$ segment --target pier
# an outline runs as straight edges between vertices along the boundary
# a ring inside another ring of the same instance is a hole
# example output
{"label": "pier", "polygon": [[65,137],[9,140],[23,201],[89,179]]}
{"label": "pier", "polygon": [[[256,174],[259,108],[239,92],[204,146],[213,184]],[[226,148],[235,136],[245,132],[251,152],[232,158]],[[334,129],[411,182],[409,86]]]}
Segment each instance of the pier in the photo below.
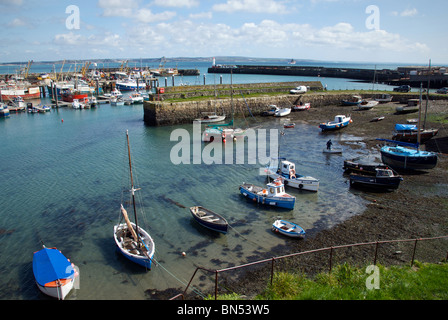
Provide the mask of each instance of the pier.
{"label": "pier", "polygon": [[448,86],[448,75],[446,67],[431,67],[431,68],[419,66],[413,66],[397,68],[397,70],[385,69],[378,70],[374,69],[348,68],[333,68],[309,66],[279,66],[257,65],[217,65],[208,68],[208,73],[229,74],[229,73],[238,74],[253,74],[276,75],[289,76],[341,78],[367,82],[374,82],[397,86],[402,85],[409,85],[412,87],[419,87],[420,83],[429,84],[430,89],[437,89]]}

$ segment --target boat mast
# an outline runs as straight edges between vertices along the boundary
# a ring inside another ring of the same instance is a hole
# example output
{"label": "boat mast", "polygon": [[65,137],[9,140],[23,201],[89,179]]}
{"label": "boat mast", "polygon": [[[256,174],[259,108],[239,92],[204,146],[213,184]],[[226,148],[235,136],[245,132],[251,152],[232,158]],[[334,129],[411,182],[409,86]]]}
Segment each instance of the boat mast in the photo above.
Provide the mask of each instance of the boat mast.
{"label": "boat mast", "polygon": [[420,136],[421,118],[421,112],[422,94],[422,88],[423,84],[421,83],[420,87],[419,104],[418,122],[417,140],[417,150],[419,150],[420,146],[420,142],[421,138]]}
{"label": "boat mast", "polygon": [[136,207],[135,196],[135,191],[139,190],[137,189],[135,189],[134,186],[132,170],[131,154],[130,149],[130,145],[129,140],[128,129],[126,132],[127,143],[128,149],[129,167],[130,171],[131,187],[132,201],[133,205],[134,215],[136,228],[136,232],[138,235],[138,223]]}
{"label": "boat mast", "polygon": [[429,61],[428,79],[428,80],[426,96],[425,116],[424,119],[423,129],[426,129],[426,125],[427,111],[429,100],[430,81],[431,70],[431,58]]}

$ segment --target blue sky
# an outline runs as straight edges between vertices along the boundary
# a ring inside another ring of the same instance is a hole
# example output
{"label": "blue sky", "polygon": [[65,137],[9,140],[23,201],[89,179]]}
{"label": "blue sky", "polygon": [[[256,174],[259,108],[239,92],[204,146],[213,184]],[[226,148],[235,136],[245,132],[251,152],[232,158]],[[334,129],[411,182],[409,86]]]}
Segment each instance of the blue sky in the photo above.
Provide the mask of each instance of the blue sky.
{"label": "blue sky", "polygon": [[[85,1],[65,0],[0,0],[1,32],[0,62],[75,59],[100,59],[104,58],[129,59],[136,58],[238,56],[307,59],[331,61],[386,62],[426,64],[431,59],[433,64],[448,64],[447,15],[448,3],[444,0],[419,1],[389,0],[221,0],[214,1],[196,0],[89,0]],[[71,9],[71,5],[80,10],[79,14]]]}

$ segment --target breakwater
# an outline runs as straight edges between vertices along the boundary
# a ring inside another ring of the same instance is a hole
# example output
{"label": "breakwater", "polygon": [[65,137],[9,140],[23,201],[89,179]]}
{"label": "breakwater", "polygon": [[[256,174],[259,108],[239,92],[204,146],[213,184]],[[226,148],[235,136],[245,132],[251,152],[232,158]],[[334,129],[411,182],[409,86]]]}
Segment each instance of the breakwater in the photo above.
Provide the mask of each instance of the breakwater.
{"label": "breakwater", "polygon": [[[144,122],[151,126],[157,126],[174,125],[190,123],[195,119],[199,118],[208,113],[226,114],[230,120],[232,112],[232,100],[228,97],[224,98],[215,98],[199,100],[174,102],[170,101],[144,101]],[[270,96],[246,97],[235,90],[233,101],[233,108],[235,112],[235,118],[259,116],[270,107],[268,105],[276,105],[280,107],[291,107],[300,103],[311,103],[311,108],[322,108],[329,106],[341,105],[342,100],[350,99],[354,94],[349,92],[340,93],[334,92],[321,92],[307,93],[302,95],[282,94]],[[409,99],[419,99],[419,94],[408,93],[408,94],[395,94],[392,102],[406,104]],[[382,93],[362,93],[363,99],[368,99],[379,97]],[[430,100],[446,99],[446,96],[436,95],[431,95]]]}
{"label": "breakwater", "polygon": [[370,69],[346,68],[332,68],[308,66],[274,66],[252,65],[237,65],[235,66],[215,66],[208,69],[208,73],[222,73],[226,74],[230,73],[237,74],[258,74],[281,75],[317,77],[322,77],[345,78],[371,82],[375,79],[378,82],[387,82],[402,79],[402,74],[396,70],[384,69],[380,70]]}

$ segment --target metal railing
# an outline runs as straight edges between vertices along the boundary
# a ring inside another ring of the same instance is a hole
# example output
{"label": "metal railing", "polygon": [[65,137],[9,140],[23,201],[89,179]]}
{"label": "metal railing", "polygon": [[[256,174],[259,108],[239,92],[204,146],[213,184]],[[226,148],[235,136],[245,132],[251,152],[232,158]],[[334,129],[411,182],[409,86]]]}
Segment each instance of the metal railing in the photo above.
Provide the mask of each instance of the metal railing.
{"label": "metal railing", "polygon": [[[269,262],[271,263],[270,274],[270,280],[271,286],[273,281],[275,265],[276,261],[298,256],[305,255],[312,253],[329,251],[329,271],[331,274],[333,263],[333,254],[336,249],[366,246],[375,246],[373,264],[376,265],[380,244],[397,243],[412,242],[414,243],[412,251],[411,266],[413,266],[418,242],[429,240],[444,239],[448,238],[448,235],[445,236],[427,238],[422,238],[398,240],[391,240],[368,242],[344,245],[334,246],[323,248],[300,252],[274,257],[240,265],[217,270],[208,269],[203,267],[197,267],[189,281],[188,284],[183,292],[171,298],[170,300],[174,300],[180,298],[184,299],[185,295],[198,271],[202,270],[210,273],[214,273],[215,277],[215,285],[214,292],[215,300],[217,300],[218,292],[218,275],[221,273],[240,269]],[[445,259],[448,260],[448,250]]]}

